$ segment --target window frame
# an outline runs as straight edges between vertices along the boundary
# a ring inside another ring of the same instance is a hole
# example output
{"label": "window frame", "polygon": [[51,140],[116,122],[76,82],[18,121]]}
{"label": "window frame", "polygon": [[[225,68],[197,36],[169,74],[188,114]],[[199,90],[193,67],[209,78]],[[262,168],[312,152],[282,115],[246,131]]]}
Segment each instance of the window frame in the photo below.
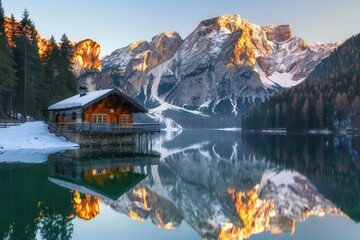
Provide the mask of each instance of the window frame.
{"label": "window frame", "polygon": [[104,123],[108,123],[108,115],[106,114],[92,114],[92,117],[93,123],[97,123],[99,124]]}

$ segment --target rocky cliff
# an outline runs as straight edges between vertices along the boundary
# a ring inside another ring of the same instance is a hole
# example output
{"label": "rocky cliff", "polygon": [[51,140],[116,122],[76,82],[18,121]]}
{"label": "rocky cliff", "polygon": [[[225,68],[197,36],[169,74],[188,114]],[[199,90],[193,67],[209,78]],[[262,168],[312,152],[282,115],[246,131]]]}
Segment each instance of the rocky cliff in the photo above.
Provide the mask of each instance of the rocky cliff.
{"label": "rocky cliff", "polygon": [[84,73],[90,71],[101,71],[102,65],[102,63],[100,59],[100,45],[96,42],[90,39],[85,39],[75,44],[73,54],[71,60],[73,62],[73,66],[74,72],[76,76],[79,76]]}
{"label": "rocky cliff", "polygon": [[148,73],[152,70],[172,57],[176,52],[182,43],[182,39],[177,32],[166,32],[153,37],[150,42],[144,41],[144,40],[130,44],[126,47],[114,51],[111,55],[107,56],[102,59],[103,69],[101,74],[85,74],[79,78],[80,83],[87,85],[89,89],[111,88],[116,87],[134,97],[139,96],[143,88],[148,85]]}
{"label": "rocky cliff", "polygon": [[[73,67],[74,73],[77,77],[83,74],[87,74],[90,72],[101,72],[102,63],[100,57],[100,45],[96,42],[90,39],[86,39],[79,42],[74,42],[70,41],[72,48],[73,46],[72,52],[73,51],[71,59],[73,63]],[[36,32],[36,38],[38,50],[39,55],[41,59],[45,59],[48,53],[49,55],[51,48],[51,44],[50,39],[42,38],[40,34],[37,30]],[[9,43],[9,45],[13,47],[15,44],[12,40],[12,35],[15,34],[16,29],[19,28],[21,23],[15,20],[14,22],[9,18],[5,16],[5,29],[6,33]]]}

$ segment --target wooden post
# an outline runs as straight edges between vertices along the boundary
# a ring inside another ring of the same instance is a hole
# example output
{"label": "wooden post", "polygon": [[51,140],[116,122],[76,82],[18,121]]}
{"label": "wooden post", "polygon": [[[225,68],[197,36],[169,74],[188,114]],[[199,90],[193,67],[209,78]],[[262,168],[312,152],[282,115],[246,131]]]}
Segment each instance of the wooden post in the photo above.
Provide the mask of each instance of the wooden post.
{"label": "wooden post", "polygon": [[146,133],[146,154],[148,154],[148,133]]}
{"label": "wooden post", "polygon": [[140,139],[140,135],[138,132],[138,152],[140,153],[141,152]]}
{"label": "wooden post", "polygon": [[143,153],[143,142],[142,144],[143,141],[143,137],[141,133],[140,135],[140,153]]}
{"label": "wooden post", "polygon": [[152,154],[153,153],[152,148],[152,133],[150,133],[150,153]]}

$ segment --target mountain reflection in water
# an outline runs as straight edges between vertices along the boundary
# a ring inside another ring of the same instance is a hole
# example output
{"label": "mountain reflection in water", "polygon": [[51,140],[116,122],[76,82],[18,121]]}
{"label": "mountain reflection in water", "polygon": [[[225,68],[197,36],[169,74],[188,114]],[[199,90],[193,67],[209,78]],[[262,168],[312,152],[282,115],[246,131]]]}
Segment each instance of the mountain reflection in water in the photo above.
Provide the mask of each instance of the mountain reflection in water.
{"label": "mountain reflection in water", "polygon": [[171,233],[176,236],[178,230],[183,224],[187,224],[196,231],[199,237],[206,239],[248,239],[263,233],[296,235],[298,222],[305,222],[312,216],[324,216],[333,215],[347,219],[349,223],[359,221],[360,217],[360,138],[314,135],[279,135],[216,131],[185,131],[178,135],[162,135],[154,141],[154,148],[160,155],[121,153],[105,150],[85,149],[50,155],[48,162],[40,164],[0,163],[0,180],[4,198],[0,199],[2,214],[0,218],[0,234],[5,238],[24,239],[40,237],[44,239],[70,239],[77,227],[75,219],[82,219],[92,221],[102,214],[100,205],[107,206],[114,212],[128,216],[130,225],[134,223],[130,218],[142,224],[150,223],[162,229],[176,230]]}

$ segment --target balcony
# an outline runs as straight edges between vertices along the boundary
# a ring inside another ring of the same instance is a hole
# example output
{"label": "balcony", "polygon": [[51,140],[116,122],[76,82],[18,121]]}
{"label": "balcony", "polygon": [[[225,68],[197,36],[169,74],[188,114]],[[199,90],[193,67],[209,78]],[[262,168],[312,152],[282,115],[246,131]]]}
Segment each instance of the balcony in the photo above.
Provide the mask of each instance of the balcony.
{"label": "balcony", "polygon": [[48,122],[49,126],[54,128],[58,131],[77,132],[99,133],[99,134],[103,133],[114,134],[142,134],[160,132],[160,123],[138,123],[122,125],[118,124],[101,124],[79,123],[65,123],[57,124]]}

